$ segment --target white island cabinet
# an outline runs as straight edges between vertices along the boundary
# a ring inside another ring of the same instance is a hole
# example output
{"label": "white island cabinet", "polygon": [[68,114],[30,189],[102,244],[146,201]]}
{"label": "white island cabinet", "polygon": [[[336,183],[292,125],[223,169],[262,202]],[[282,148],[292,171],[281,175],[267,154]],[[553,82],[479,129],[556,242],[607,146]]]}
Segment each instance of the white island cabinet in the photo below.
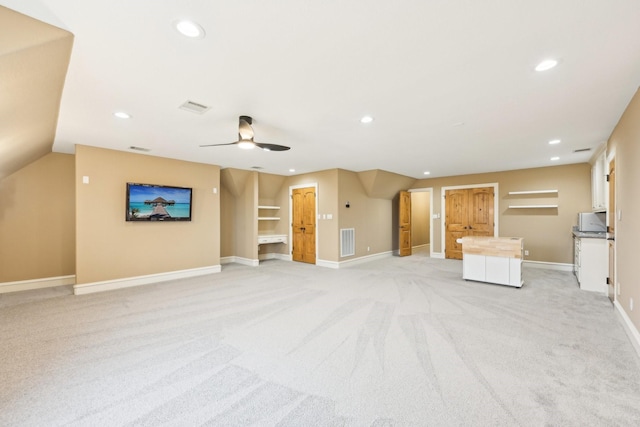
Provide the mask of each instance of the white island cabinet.
{"label": "white island cabinet", "polygon": [[521,273],[523,246],[523,239],[516,237],[492,237],[469,236],[461,238],[463,257],[463,279],[499,284],[517,287],[521,287],[523,283]]}

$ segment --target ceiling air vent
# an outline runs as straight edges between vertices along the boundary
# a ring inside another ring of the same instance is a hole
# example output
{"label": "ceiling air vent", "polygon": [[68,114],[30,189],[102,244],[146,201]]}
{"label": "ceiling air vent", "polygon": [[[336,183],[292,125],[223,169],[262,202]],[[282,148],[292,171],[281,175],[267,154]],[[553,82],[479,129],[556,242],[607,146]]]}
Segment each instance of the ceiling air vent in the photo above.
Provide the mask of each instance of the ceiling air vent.
{"label": "ceiling air vent", "polygon": [[581,149],[577,149],[572,152],[577,153],[592,151],[591,150],[591,148],[583,148]]}
{"label": "ceiling air vent", "polygon": [[251,169],[260,170],[264,169],[263,167],[257,166],[252,166]]}
{"label": "ceiling air vent", "polygon": [[152,151],[151,150],[147,148],[140,147],[134,146],[130,146],[129,149],[137,151],[148,152]]}
{"label": "ceiling air vent", "polygon": [[181,104],[179,108],[187,111],[199,114],[203,114],[211,108],[211,107],[192,101],[188,100]]}

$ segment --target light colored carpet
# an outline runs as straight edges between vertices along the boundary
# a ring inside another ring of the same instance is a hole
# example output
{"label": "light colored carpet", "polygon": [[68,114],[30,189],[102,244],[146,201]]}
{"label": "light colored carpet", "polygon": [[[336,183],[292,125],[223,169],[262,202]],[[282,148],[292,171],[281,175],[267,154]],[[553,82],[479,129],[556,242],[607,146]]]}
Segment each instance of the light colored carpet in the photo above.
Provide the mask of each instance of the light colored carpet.
{"label": "light colored carpet", "polygon": [[484,426],[488,425],[555,426],[638,425],[640,418],[640,362],[607,298],[579,290],[571,273],[524,268],[525,286],[521,289],[462,281],[461,262],[419,256],[392,258],[337,270],[283,261],[267,261],[255,268],[232,264],[216,275],[78,297],[67,287],[0,295],[0,426],[118,426],[199,425],[226,426]]}

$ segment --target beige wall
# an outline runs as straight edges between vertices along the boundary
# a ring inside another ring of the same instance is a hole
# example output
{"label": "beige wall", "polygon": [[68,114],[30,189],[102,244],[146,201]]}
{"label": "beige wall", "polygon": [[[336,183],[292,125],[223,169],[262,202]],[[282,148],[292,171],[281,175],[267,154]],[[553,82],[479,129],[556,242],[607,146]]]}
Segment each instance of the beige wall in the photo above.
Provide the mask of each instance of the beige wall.
{"label": "beige wall", "polygon": [[[414,188],[433,188],[433,211],[444,216],[442,209],[442,187],[499,183],[499,203],[498,216],[499,236],[523,237],[525,248],[529,253],[526,260],[573,264],[573,243],[571,233],[572,226],[576,224],[576,213],[591,210],[591,197],[590,164],[583,163],[570,165],[440,178],[420,180],[414,184]],[[433,252],[443,253],[441,241],[442,232],[441,220],[432,220]],[[509,204],[559,204],[559,209],[508,209]],[[509,196],[509,192],[516,191],[547,190],[558,189],[558,195]]]}
{"label": "beige wall", "polygon": [[6,282],[65,276],[75,274],[75,202],[74,179],[74,156],[65,154],[50,153],[0,181],[0,282]]}
{"label": "beige wall", "polygon": [[228,188],[221,184],[220,195],[220,254],[221,258],[234,256],[237,251],[235,243],[235,233],[234,229],[235,225],[236,210],[235,203],[235,197]]}
{"label": "beige wall", "polygon": [[412,246],[414,247],[428,245],[430,242],[431,220],[430,215],[430,192],[421,191],[419,192],[411,192],[411,216]]}
{"label": "beige wall", "polygon": [[221,232],[223,236],[221,240],[221,252],[226,257],[233,256],[253,260],[257,259],[257,243],[255,237],[257,226],[257,214],[256,210],[257,196],[257,172],[230,168],[221,171],[222,200],[224,204],[221,205]]}
{"label": "beige wall", "polygon": [[[354,228],[356,241],[355,256],[339,258],[339,233],[338,235],[338,259],[342,261],[369,255],[391,251],[393,246],[392,234],[393,226],[392,218],[393,214],[393,205],[392,200],[381,198],[373,198],[368,196],[357,173],[339,169],[338,204],[338,229]],[[350,208],[345,207],[348,201]]]}
{"label": "beige wall", "polygon": [[[258,234],[290,234],[290,188],[317,185],[317,213],[321,216],[317,220],[317,260],[322,261],[337,262],[391,251],[397,248],[395,229],[394,196],[409,183],[414,183],[414,179],[383,171],[368,171],[363,174],[339,169],[328,170],[288,177],[277,175],[257,173],[259,188],[246,190],[249,185],[241,177],[242,173],[255,173],[246,171],[224,169],[222,173],[223,179],[223,211],[228,204],[234,211],[233,216],[223,212],[223,228],[231,230],[235,237],[224,237],[222,252],[225,256],[242,256],[238,246],[247,243],[256,248],[254,235],[246,232],[255,226],[255,220],[241,213],[240,208],[251,212],[251,206],[243,202],[242,207],[237,204],[248,194],[258,194],[258,204],[280,206],[279,212],[261,212],[261,215],[280,216],[280,221],[259,222]],[[340,257],[340,232],[341,228],[354,228],[356,232],[356,254],[348,257]],[[276,253],[289,255],[292,247],[288,244],[261,245],[259,254]]]}
{"label": "beige wall", "polygon": [[[638,242],[640,238],[640,199],[639,195],[640,181],[640,92],[637,91],[611,135],[607,146],[608,157],[615,156],[616,172],[616,203],[621,219],[615,223],[616,265],[616,281],[619,285],[620,294],[615,298],[636,327],[640,332],[640,281],[635,267],[638,262]],[[634,309],[632,312],[630,304],[632,298],[634,302]]]}
{"label": "beige wall", "polygon": [[[78,284],[220,265],[220,211],[219,194],[213,194],[213,188],[220,188],[220,167],[84,146],[77,146],[75,160],[76,216],[76,280]],[[125,222],[125,198],[127,182],[169,185],[193,188],[192,222]],[[89,176],[89,184],[82,184],[82,176]]]}
{"label": "beige wall", "polygon": [[[293,186],[310,186],[317,183],[317,190],[316,199],[318,214],[332,214],[333,219],[324,219],[317,220],[317,257],[319,260],[334,261],[339,261],[338,208],[338,169],[322,171],[288,177],[285,179],[278,197],[278,203],[283,209],[286,205],[287,218],[288,218],[289,196],[289,189]],[[290,246],[286,244],[286,251],[291,252]]]}

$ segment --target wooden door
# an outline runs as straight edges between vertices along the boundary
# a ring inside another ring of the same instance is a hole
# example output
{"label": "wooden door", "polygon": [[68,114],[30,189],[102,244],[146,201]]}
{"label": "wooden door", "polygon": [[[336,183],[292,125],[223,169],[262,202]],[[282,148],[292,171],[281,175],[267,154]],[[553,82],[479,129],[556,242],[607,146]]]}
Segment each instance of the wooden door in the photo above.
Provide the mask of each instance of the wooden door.
{"label": "wooden door", "polygon": [[446,190],[445,195],[445,258],[458,259],[462,259],[462,245],[456,240],[467,235],[468,235],[468,216],[469,194],[466,188],[458,190]]}
{"label": "wooden door", "polygon": [[399,196],[399,211],[398,215],[399,223],[399,256],[408,256],[412,254],[411,225],[411,193],[407,191],[400,191]]}
{"label": "wooden door", "polygon": [[456,259],[462,259],[462,245],[456,241],[464,236],[494,236],[494,191],[493,187],[474,188],[449,190],[445,191],[445,258]]}
{"label": "wooden door", "polygon": [[468,225],[469,235],[478,236],[494,236],[494,189],[491,187],[484,188],[474,188],[469,190],[469,210],[468,214],[469,218]]}
{"label": "wooden door", "polygon": [[292,190],[292,232],[293,236],[292,259],[296,261],[315,264],[316,260],[316,221],[315,206],[316,204],[314,187],[306,187]]}
{"label": "wooden door", "polygon": [[[608,222],[608,232],[614,235],[617,216],[616,209],[615,186],[615,159],[612,159],[609,165],[608,186],[609,197],[608,210],[609,221]],[[608,242],[609,250],[609,263],[608,286],[608,296],[611,301],[615,301],[615,267],[616,263],[615,254],[615,236],[612,236]]]}

